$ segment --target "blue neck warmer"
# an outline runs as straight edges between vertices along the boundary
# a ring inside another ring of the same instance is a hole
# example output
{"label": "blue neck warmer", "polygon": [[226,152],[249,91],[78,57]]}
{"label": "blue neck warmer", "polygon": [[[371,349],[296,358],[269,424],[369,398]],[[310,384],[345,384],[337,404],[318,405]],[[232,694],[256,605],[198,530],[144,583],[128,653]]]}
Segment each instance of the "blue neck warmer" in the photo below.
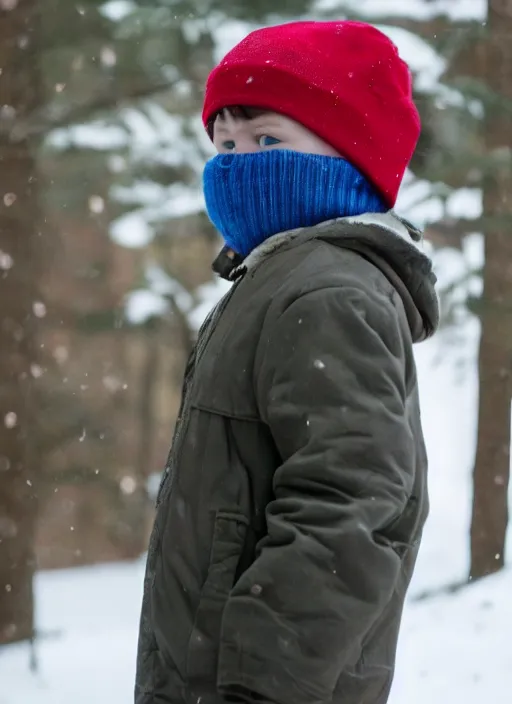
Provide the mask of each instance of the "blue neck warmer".
{"label": "blue neck warmer", "polygon": [[342,158],[315,155],[287,150],[270,150],[249,154],[221,154],[207,162],[204,173],[204,194],[209,218],[222,235],[228,247],[244,257],[270,236],[300,227],[312,226],[334,218],[359,215],[368,212],[384,212],[389,209],[376,190],[356,168]]}

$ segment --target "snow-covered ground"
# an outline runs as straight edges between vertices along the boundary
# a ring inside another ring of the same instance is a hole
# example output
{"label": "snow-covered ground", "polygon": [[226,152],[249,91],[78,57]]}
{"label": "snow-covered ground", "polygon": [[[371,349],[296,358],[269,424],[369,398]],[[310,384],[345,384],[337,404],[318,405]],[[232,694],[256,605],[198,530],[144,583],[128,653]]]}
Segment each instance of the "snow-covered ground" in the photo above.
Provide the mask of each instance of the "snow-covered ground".
{"label": "snow-covered ground", "polygon": [[[0,704],[128,704],[132,701],[138,610],[141,594],[142,562],[131,565],[102,567],[39,575],[37,584],[40,629],[48,631],[48,637],[37,647],[38,671],[35,675],[28,673],[29,655],[27,647],[13,647],[0,653]],[[422,602],[410,602],[405,612],[398,656],[396,679],[389,704],[481,704],[486,700],[496,704],[509,704],[512,684],[512,651],[510,643],[512,573],[506,572],[454,595],[438,597]]]}
{"label": "snow-covered ground", "polygon": [[[405,613],[398,654],[397,675],[389,704],[481,704],[486,699],[494,704],[510,703],[512,687],[512,649],[509,645],[512,625],[512,572],[506,572],[455,593],[443,595],[441,588],[464,579],[468,568],[468,531],[471,497],[471,466],[474,450],[476,407],[476,356],[479,325],[468,315],[461,318],[456,342],[444,333],[417,348],[424,426],[430,459],[431,513]],[[33,673],[29,670],[30,652],[26,645],[0,649],[0,704],[129,704],[132,700],[136,642],[143,573],[143,560],[133,563],[38,574],[36,582],[37,626],[40,636],[35,651],[37,670]],[[138,183],[132,190],[124,189],[113,194],[121,201],[141,206],[113,224],[112,236],[126,246],[142,246],[153,236],[152,221],[202,209],[202,200],[192,186],[189,192],[143,191]],[[412,17],[425,18],[442,11],[455,18],[485,19],[486,0],[349,0],[363,14],[388,16],[405,13]],[[424,89],[440,90],[439,77],[444,65],[430,47],[408,32],[391,28],[389,32],[417,73]],[[103,149],[126,144],[126,133],[118,128],[96,125],[53,133],[54,146],[72,143]],[[422,225],[443,216],[443,203],[437,198],[423,200],[414,208],[411,203],[427,195],[429,184],[416,183],[402,194],[401,210]],[[437,263],[444,283],[480,260],[478,239],[475,235],[463,257],[447,250]],[[162,312],[162,281],[151,291],[130,298],[128,308],[140,316]],[[447,205],[450,216],[478,215],[481,204],[480,194],[467,191],[456,192]],[[131,120],[131,143],[136,156],[151,148],[163,129],[155,131],[148,121],[136,124]],[[216,35],[218,58],[248,31],[247,24],[222,21]],[[220,292],[212,285],[201,292],[200,301],[184,301],[185,309],[200,319]],[[108,4],[109,12],[120,18],[131,12],[130,0],[113,0]],[[166,119],[165,131],[174,145],[169,154],[176,159],[176,138],[181,126]],[[338,6],[337,0],[317,0],[316,13],[327,12]],[[180,152],[180,157],[195,161],[203,156],[201,151]],[[439,595],[420,599],[421,594],[441,589]],[[153,121],[162,127],[163,115],[154,113]],[[478,285],[469,280],[467,287]]]}
{"label": "snow-covered ground", "polygon": [[[446,703],[480,704],[485,699],[498,704],[508,704],[512,687],[512,650],[509,645],[512,622],[512,573],[506,572],[454,594],[445,594],[417,600],[422,593],[465,578],[468,562],[467,540],[470,499],[470,472],[474,441],[476,387],[475,362],[478,328],[470,317],[461,327],[464,345],[453,347],[443,334],[417,348],[417,358],[422,389],[424,425],[430,455],[432,509],[417,570],[405,612],[398,657],[397,673],[390,704],[419,704]],[[34,675],[29,670],[29,649],[23,645],[0,650],[0,704],[128,704],[132,699],[135,653],[143,570],[143,561],[132,564],[87,568],[39,574],[36,581],[38,628],[42,637],[36,648],[38,670]]]}

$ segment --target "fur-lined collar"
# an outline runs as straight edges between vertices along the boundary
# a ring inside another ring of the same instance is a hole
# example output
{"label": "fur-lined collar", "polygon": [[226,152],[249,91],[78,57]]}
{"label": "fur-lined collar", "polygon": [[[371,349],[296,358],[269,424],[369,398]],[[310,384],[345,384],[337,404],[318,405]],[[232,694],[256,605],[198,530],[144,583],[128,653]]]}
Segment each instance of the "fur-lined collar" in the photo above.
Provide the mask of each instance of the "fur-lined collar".
{"label": "fur-lined collar", "polygon": [[375,263],[392,282],[402,296],[414,340],[418,341],[432,335],[439,323],[439,303],[435,288],[436,278],[432,270],[432,262],[422,249],[422,233],[406,220],[391,211],[383,214],[371,213],[327,221],[313,227],[301,228],[277,234],[267,239],[243,260],[236,256],[232,258],[224,249],[213,267],[223,278],[234,281],[253,269],[278,250],[313,239],[321,239],[337,246],[346,247],[360,252]]}
{"label": "fur-lined collar", "polygon": [[235,281],[240,275],[253,268],[268,256],[283,246],[299,238],[304,240],[322,237],[322,232],[344,224],[348,225],[353,224],[375,225],[384,228],[396,236],[401,238],[413,246],[422,240],[422,233],[411,224],[391,211],[383,214],[375,213],[367,213],[359,216],[340,218],[324,222],[312,227],[295,229],[283,232],[270,237],[257,247],[244,259],[224,248],[214,264],[214,271],[227,280]]}

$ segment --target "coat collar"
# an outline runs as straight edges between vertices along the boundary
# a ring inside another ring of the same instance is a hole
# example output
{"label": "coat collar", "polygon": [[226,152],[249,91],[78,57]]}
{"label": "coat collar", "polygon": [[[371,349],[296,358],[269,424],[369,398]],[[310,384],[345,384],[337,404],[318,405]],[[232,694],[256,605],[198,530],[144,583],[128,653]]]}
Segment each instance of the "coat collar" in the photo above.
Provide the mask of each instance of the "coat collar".
{"label": "coat collar", "polygon": [[340,218],[322,223],[313,227],[301,228],[277,234],[269,238],[254,250],[244,259],[224,248],[214,263],[214,270],[225,279],[234,281],[261,264],[266,259],[279,250],[313,239],[321,239],[334,245],[358,251],[372,261],[391,281],[400,294],[404,303],[413,339],[419,341],[433,334],[439,323],[439,302],[435,288],[436,278],[432,270],[432,262],[423,250],[422,232],[392,211],[383,214],[367,213],[359,216]]}

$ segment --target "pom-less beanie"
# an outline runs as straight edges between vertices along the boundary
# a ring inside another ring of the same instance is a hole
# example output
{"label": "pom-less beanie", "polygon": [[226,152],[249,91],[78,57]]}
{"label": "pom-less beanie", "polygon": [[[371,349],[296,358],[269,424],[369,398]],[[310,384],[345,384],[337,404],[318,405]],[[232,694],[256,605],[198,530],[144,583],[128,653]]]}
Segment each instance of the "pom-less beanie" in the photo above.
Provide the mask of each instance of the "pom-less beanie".
{"label": "pom-less beanie", "polygon": [[420,135],[420,118],[412,98],[412,81],[408,66],[399,56],[397,48],[389,38],[376,28],[361,22],[342,21],[338,22],[296,22],[255,30],[232,49],[211,73],[207,82],[203,112],[203,122],[206,127],[220,110],[230,106],[254,107],[280,113],[302,124],[336,149],[340,155],[361,171],[375,187],[390,207],[394,206],[404,173],[410,161]]}

